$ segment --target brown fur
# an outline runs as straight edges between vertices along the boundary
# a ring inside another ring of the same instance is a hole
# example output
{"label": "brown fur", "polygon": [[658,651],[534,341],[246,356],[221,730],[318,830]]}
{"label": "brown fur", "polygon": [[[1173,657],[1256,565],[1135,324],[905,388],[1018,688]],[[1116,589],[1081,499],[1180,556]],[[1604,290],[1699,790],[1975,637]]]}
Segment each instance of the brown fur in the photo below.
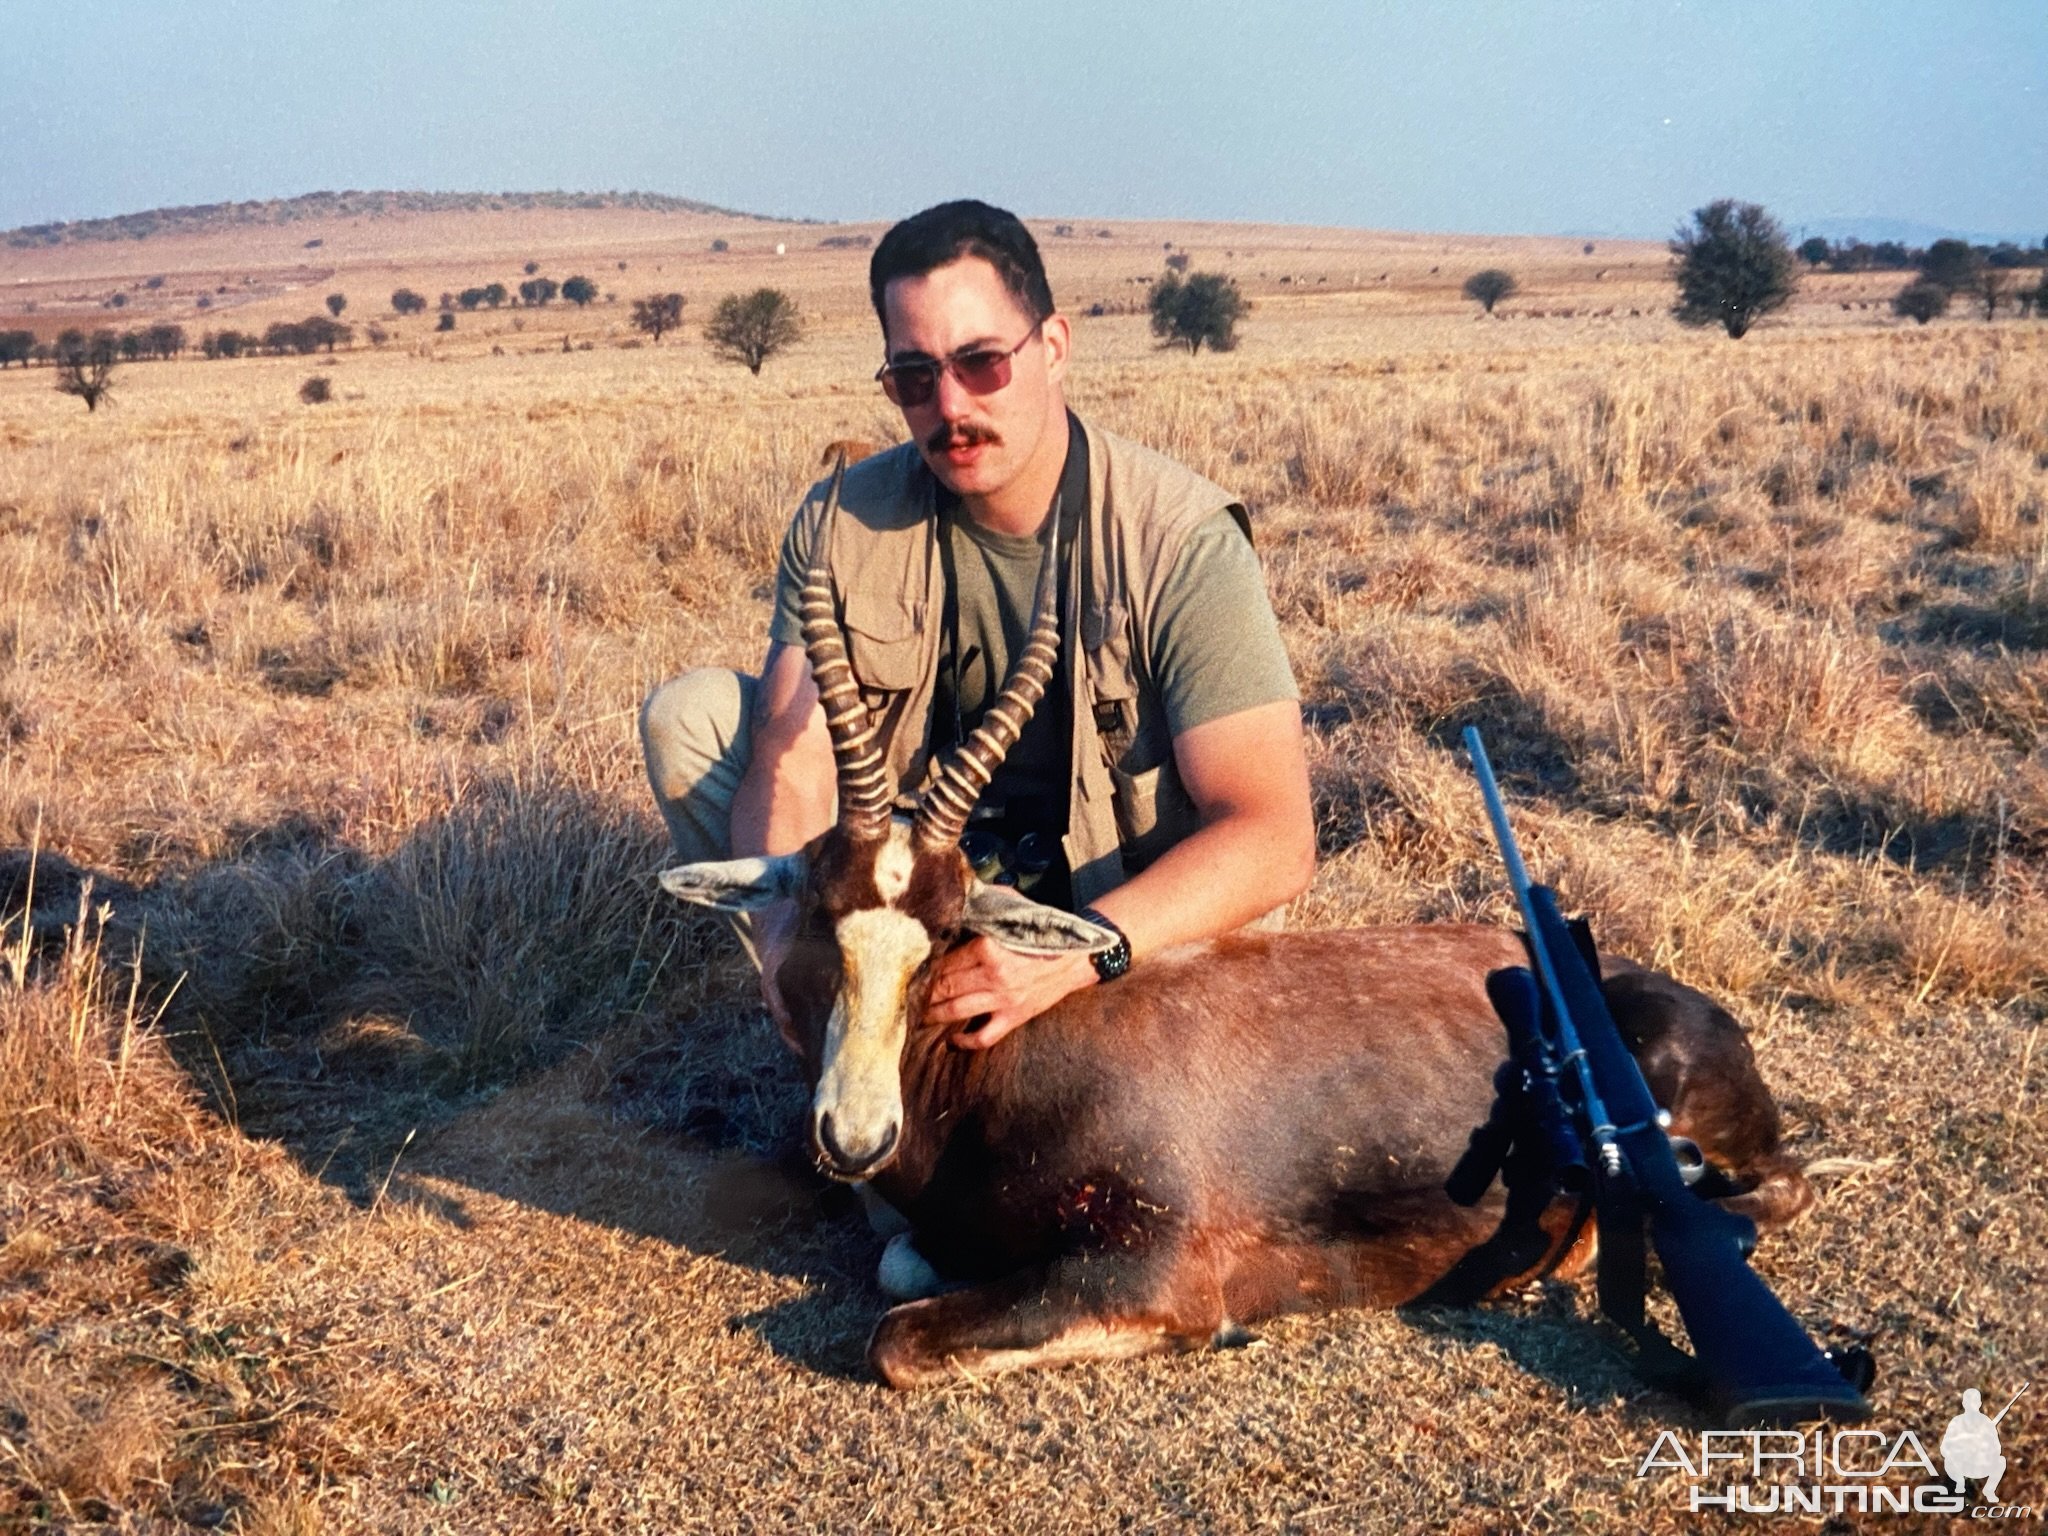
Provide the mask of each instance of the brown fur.
{"label": "brown fur", "polygon": [[[1564,1201],[1545,1211],[1534,1247],[1486,1248],[1503,1223],[1499,1187],[1471,1210],[1449,1201],[1444,1182],[1488,1112],[1505,1036],[1484,991],[1488,972],[1526,962],[1519,938],[1505,930],[1461,924],[1232,936],[1148,958],[1118,982],[1080,991],[988,1051],[961,1051],[921,1019],[930,963],[911,977],[901,1075],[904,1121],[891,1161],[872,1175],[873,1187],[909,1218],[920,1253],[964,1290],[894,1308],[876,1327],[869,1358],[898,1387],[1035,1365],[1205,1345],[1262,1316],[1340,1306],[1474,1298],[1520,1283],[1549,1265],[1574,1273],[1592,1252],[1589,1228],[1560,1256],[1574,1213]],[[1698,1142],[1736,1206],[1767,1226],[1790,1220],[1811,1198],[1796,1164],[1780,1150],[1778,1117],[1738,1024],[1708,999],[1659,974],[1623,962],[1604,983],[1611,1011],[1677,1133]],[[838,975],[830,919],[876,901],[872,850],[830,834],[814,847],[806,929],[780,979],[799,1020],[814,1081]],[[924,921],[937,951],[956,940],[968,878],[957,852],[923,853],[899,908]]]}

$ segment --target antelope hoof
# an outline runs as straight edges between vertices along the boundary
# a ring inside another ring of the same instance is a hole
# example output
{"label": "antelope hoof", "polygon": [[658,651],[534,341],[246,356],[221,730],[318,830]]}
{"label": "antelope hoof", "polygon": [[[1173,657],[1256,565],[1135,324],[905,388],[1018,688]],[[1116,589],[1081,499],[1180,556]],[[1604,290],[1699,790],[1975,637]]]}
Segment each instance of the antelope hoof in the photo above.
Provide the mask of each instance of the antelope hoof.
{"label": "antelope hoof", "polygon": [[903,1390],[941,1385],[958,1380],[960,1376],[944,1353],[932,1347],[924,1324],[935,1321],[926,1315],[937,1305],[931,1300],[909,1302],[891,1309],[878,1321],[866,1351],[871,1366],[892,1389]]}

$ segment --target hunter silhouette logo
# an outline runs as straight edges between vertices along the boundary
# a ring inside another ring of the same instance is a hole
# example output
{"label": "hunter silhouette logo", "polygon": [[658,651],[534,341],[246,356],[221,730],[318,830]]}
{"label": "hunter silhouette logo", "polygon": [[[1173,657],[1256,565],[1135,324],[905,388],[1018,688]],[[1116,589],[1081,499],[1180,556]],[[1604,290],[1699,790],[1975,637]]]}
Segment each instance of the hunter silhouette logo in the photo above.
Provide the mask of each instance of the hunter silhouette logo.
{"label": "hunter silhouette logo", "polygon": [[1987,1418],[1981,1411],[1981,1396],[1977,1389],[1967,1389],[1962,1395],[1963,1412],[1951,1419],[1940,1443],[1944,1474],[1952,1481],[1955,1492],[1961,1494],[1966,1480],[1982,1480],[1981,1497],[1988,1503],[1996,1503],[1998,1485],[2006,1468],[1996,1426],[2031,1383],[2024,1383],[1997,1415]]}
{"label": "hunter silhouette logo", "polygon": [[[1887,1431],[1867,1426],[1765,1430],[1709,1430],[1699,1433],[1696,1446],[1677,1431],[1663,1430],[1636,1471],[1639,1479],[1661,1470],[1679,1472],[1688,1483],[1683,1498],[1692,1513],[1711,1508],[1750,1514],[1942,1514],[1979,1519],[2032,1519],[2036,1513],[2030,1505],[2000,1502],[2000,1486],[2009,1467],[1997,1427],[2031,1386],[2024,1382],[1995,1416],[1982,1412],[1982,1394],[1974,1387],[1961,1393],[1962,1412],[1950,1418],[1938,1444],[1939,1465],[1914,1430]],[[1964,1496],[1968,1483],[1977,1484],[1975,1499]]]}

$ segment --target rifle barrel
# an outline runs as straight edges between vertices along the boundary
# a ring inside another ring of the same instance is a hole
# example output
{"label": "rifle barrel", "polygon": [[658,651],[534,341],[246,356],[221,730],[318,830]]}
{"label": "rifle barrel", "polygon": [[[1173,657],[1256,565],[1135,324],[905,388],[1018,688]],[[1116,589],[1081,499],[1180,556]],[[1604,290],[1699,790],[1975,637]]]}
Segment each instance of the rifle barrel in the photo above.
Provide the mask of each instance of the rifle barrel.
{"label": "rifle barrel", "polygon": [[1512,889],[1520,902],[1531,882],[1508,820],[1503,799],[1477,727],[1469,725],[1463,729],[1463,741],[1479,782],[1487,813],[1495,834],[1495,839],[1506,864]]}
{"label": "rifle barrel", "polygon": [[1546,940],[1545,927],[1532,896],[1532,883],[1507,817],[1505,805],[1477,727],[1466,725],[1462,737],[1477,776],[1487,814],[1508,871],[1510,885],[1524,922],[1536,975],[1550,1005],[1565,1063],[1573,1070],[1579,1099],[1588,1117],[1590,1134],[1609,1173],[1618,1169],[1619,1150],[1615,1143],[1616,1129],[1598,1090],[1590,1064],[1574,1024],[1571,1009],[1562,992],[1558,970]]}

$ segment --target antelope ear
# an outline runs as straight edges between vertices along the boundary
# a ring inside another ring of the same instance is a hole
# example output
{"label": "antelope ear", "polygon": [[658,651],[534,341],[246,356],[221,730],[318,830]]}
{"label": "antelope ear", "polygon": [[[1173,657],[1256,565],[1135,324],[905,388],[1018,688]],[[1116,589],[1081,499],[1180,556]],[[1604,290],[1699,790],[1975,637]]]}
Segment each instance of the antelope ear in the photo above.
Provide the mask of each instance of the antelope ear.
{"label": "antelope ear", "polygon": [[756,909],[797,894],[807,874],[807,860],[801,852],[772,857],[759,857],[681,865],[662,871],[658,879],[665,890],[681,899],[728,913]]}
{"label": "antelope ear", "polygon": [[962,925],[971,932],[991,938],[1007,949],[1024,954],[1053,955],[1076,951],[1103,952],[1115,946],[1118,935],[1085,919],[1035,901],[1007,887],[976,881],[968,897]]}

